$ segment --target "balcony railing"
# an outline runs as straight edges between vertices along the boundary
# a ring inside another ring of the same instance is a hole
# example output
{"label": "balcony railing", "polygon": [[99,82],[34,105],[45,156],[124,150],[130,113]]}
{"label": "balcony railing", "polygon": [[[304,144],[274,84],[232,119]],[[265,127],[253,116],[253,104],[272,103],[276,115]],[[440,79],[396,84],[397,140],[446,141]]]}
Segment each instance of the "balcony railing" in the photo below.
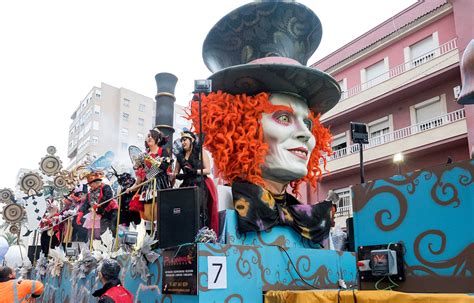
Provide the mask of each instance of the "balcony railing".
{"label": "balcony railing", "polygon": [[341,101],[356,95],[365,90],[397,76],[406,72],[415,67],[419,66],[451,51],[457,48],[456,39],[453,39],[438,47],[432,50],[419,57],[413,59],[397,66],[375,77],[366,82],[362,83],[343,92],[341,96]]}
{"label": "balcony railing", "polygon": [[[363,145],[364,150],[386,143],[402,139],[421,132],[440,127],[447,124],[452,123],[465,118],[465,113],[463,108],[453,112],[436,117],[432,119],[397,130],[393,132],[370,138],[368,144]],[[359,152],[359,144],[355,144],[335,151],[327,160],[329,161],[344,157],[344,156]]]}
{"label": "balcony railing", "polygon": [[339,203],[335,217],[344,217],[344,216],[348,217],[352,216],[352,207],[351,198],[350,194],[346,195],[341,197],[341,201],[339,201]]}

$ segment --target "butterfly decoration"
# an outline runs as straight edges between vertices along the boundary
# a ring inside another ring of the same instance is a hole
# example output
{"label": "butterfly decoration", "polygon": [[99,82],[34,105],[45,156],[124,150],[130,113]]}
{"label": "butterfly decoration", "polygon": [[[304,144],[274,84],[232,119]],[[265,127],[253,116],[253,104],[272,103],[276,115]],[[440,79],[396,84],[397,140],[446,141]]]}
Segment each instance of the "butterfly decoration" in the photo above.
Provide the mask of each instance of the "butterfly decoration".
{"label": "butterfly decoration", "polygon": [[89,165],[90,166],[85,167],[91,171],[104,171],[109,170],[114,159],[115,154],[111,151],[107,151],[105,154],[97,158]]}

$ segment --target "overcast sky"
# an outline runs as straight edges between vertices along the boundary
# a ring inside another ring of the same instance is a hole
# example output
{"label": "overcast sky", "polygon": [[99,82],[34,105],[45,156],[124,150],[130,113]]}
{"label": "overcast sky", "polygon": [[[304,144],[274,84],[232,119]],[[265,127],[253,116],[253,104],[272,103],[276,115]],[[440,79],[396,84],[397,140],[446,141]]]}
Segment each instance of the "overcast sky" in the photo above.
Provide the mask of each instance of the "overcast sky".
{"label": "overcast sky", "polygon": [[[177,103],[187,104],[193,87],[193,79],[207,78],[210,74],[202,60],[202,42],[213,25],[228,12],[247,2],[234,0],[169,1],[157,0],[153,1],[87,0],[76,1],[24,0],[0,1],[0,95],[1,99],[0,124],[1,153],[0,162],[0,189],[5,187],[14,188],[19,167],[37,169],[40,159],[46,154],[46,146],[55,145],[65,167],[69,163],[66,154],[70,116],[91,88],[103,82],[118,87],[123,87],[151,97],[156,94],[155,74],[161,72],[171,72],[179,78],[176,89]],[[307,64],[311,64],[404,9],[416,0],[300,0],[318,15],[324,28],[321,45]]]}

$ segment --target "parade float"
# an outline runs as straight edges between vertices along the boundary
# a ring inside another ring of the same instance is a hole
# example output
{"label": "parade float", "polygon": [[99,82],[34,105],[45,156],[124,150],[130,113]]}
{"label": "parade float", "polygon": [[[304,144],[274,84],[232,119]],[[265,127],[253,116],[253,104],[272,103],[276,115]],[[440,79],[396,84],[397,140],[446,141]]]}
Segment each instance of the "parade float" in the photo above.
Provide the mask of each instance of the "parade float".
{"label": "parade float", "polygon": [[[311,206],[298,202],[298,186],[303,182],[314,186],[324,168],[325,158],[330,151],[330,133],[319,122],[319,116],[335,106],[341,95],[339,86],[331,76],[305,65],[318,46],[322,35],[321,25],[316,15],[306,7],[294,2],[263,2],[249,3],[236,9],[220,20],[209,33],[204,43],[203,58],[211,73],[212,87],[199,87],[187,114],[200,138],[200,144],[212,154],[216,176],[226,185],[219,188],[219,204],[230,206],[220,212],[219,234],[197,229],[202,226],[196,190],[162,190],[157,199],[158,209],[151,219],[157,218],[157,233],[137,235],[128,231],[107,232],[78,251],[50,247],[49,257],[33,255],[32,267],[24,266],[21,274],[45,282],[45,292],[38,302],[93,302],[92,292],[101,286],[97,276],[97,265],[103,258],[116,258],[122,266],[121,279],[125,287],[132,292],[136,302],[381,302],[388,301],[472,302],[474,289],[473,179],[474,160],[457,162],[354,185],[351,190],[354,212],[349,238],[354,244],[354,251],[329,250],[325,245],[331,225],[332,201],[315,201]],[[26,222],[30,231],[38,231],[39,223],[48,206],[43,180],[52,178],[55,193],[71,184],[70,191],[80,182],[77,171],[64,171],[52,149],[48,149],[47,161],[42,160],[39,173],[31,172],[21,177],[20,186],[26,196],[18,202],[7,188],[1,192],[2,201],[7,202],[2,213],[12,232],[19,233],[21,224]],[[157,126],[166,136],[172,134],[174,89],[177,79],[170,73],[157,74]],[[186,208],[195,210],[190,217],[180,218]],[[170,155],[171,141],[162,146]],[[175,234],[181,229],[192,237]],[[118,189],[117,198],[123,193]]]}

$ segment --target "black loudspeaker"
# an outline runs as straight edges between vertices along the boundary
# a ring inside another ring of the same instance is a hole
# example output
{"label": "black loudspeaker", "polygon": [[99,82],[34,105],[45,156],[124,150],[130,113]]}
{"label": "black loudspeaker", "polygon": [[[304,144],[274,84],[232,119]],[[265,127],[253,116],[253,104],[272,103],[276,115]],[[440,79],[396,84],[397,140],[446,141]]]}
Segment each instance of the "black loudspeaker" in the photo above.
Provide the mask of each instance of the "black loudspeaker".
{"label": "black loudspeaker", "polygon": [[347,236],[348,246],[348,251],[354,252],[355,251],[354,232],[354,228],[353,217],[350,217],[346,219]]}
{"label": "black loudspeaker", "polygon": [[[39,256],[41,252],[41,247],[40,245],[34,246],[35,245],[31,245],[29,246],[28,247],[28,257],[31,262],[34,263],[34,260],[38,260]],[[35,256],[35,246],[36,248],[36,259]]]}
{"label": "black loudspeaker", "polygon": [[350,121],[351,131],[351,138],[354,143],[357,143],[368,144],[368,134],[367,125],[363,123],[351,122]]}
{"label": "black loudspeaker", "polygon": [[198,188],[194,186],[175,189],[167,189],[158,191],[158,224],[159,248],[165,248],[193,242],[199,229],[199,195]]}

